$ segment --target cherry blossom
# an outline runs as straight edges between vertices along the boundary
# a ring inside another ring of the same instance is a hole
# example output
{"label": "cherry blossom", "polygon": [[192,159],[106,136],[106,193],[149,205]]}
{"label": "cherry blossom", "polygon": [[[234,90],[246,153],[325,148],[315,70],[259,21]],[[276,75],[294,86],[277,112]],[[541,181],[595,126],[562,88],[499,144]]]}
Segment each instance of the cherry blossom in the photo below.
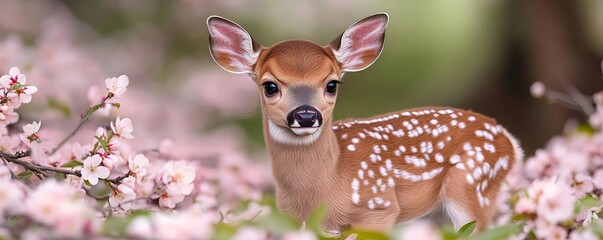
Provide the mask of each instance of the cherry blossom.
{"label": "cherry blossom", "polygon": [[4,75],[0,77],[0,83],[4,88],[9,89],[13,87],[14,85],[19,84],[25,84],[26,82],[26,77],[25,75],[21,73],[20,69],[17,67],[14,67],[10,68],[9,73],[8,75]]}
{"label": "cherry blossom", "polygon": [[195,172],[196,168],[192,166],[186,161],[170,161],[164,165],[163,170],[162,181],[169,186],[172,186],[177,189],[178,192],[184,195],[187,195],[191,193],[194,187],[193,181],[195,180],[196,176]]}
{"label": "cherry blossom", "polygon": [[26,124],[23,128],[24,134],[27,139],[30,143],[34,141],[37,141],[39,138],[36,133],[39,131],[41,125],[41,121],[37,122],[36,123],[35,121],[30,124]]}
{"label": "cherry blossom", "polygon": [[419,221],[410,224],[403,229],[401,234],[399,235],[397,239],[402,240],[424,239],[425,240],[434,240],[443,239],[440,233],[439,234],[434,225],[427,221]]}
{"label": "cherry blossom", "polygon": [[126,75],[122,75],[118,77],[107,78],[105,81],[106,86],[109,91],[113,96],[114,97],[119,97],[125,93],[127,89],[127,87],[129,83],[129,79]]}
{"label": "cherry blossom", "polygon": [[147,169],[149,165],[149,159],[147,158],[142,154],[138,154],[133,157],[128,158],[129,170],[137,176],[143,176],[147,174]]}
{"label": "cherry blossom", "polygon": [[122,119],[118,116],[115,122],[110,122],[110,126],[113,132],[116,136],[128,139],[133,139],[134,137],[132,134],[133,128],[131,119],[127,118]]}
{"label": "cherry blossom", "polygon": [[120,206],[121,208],[125,210],[129,210],[131,206],[131,201],[135,199],[136,198],[136,194],[133,189],[125,184],[120,184],[117,188],[112,190],[112,193],[109,199],[109,203],[112,207],[116,207]]}
{"label": "cherry blossom", "polygon": [[168,185],[165,191],[158,197],[159,199],[159,205],[162,207],[169,208],[173,208],[175,207],[177,203],[179,203],[183,201],[185,196],[183,194],[180,190],[176,185]]}
{"label": "cherry blossom", "polygon": [[90,184],[95,185],[98,183],[98,179],[104,179],[108,177],[111,171],[105,166],[100,166],[102,161],[101,157],[97,155],[94,155],[87,158],[84,162],[83,168],[81,170],[81,174],[83,179],[87,180]]}

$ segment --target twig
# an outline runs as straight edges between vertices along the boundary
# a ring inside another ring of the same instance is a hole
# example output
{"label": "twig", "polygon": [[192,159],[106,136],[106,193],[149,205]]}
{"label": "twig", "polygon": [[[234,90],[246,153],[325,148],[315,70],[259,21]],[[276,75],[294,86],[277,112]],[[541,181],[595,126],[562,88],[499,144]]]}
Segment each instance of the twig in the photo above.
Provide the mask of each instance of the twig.
{"label": "twig", "polygon": [[48,171],[60,173],[74,175],[81,177],[81,172],[76,170],[76,171],[65,169],[45,166],[33,164],[26,161],[21,160],[13,155],[4,152],[0,152],[0,157],[1,157],[7,161],[10,162],[20,165],[31,171],[35,173],[38,173],[46,177],[50,176],[45,172]]}
{"label": "twig", "polygon": [[4,157],[0,157],[2,158],[2,160],[6,166],[9,171],[10,174],[12,179],[16,179],[16,176],[10,167],[9,165],[8,167],[8,162]]}
{"label": "twig", "polygon": [[108,181],[114,184],[121,184],[121,181],[130,176],[131,176],[132,173],[130,171],[125,174],[121,176],[117,177],[113,179],[105,179]]}
{"label": "twig", "polygon": [[[80,170],[71,170],[63,168],[58,168],[40,165],[35,164],[24,161],[19,158],[21,158],[29,156],[29,152],[17,152],[15,155],[0,151],[0,157],[5,161],[13,163],[20,165],[36,174],[37,175],[41,175],[45,177],[49,177],[49,174],[46,172],[52,172],[65,174],[70,175],[74,175],[78,177],[82,176]],[[132,172],[128,172],[125,174],[112,179],[105,179],[105,181],[108,181],[114,184],[119,184],[127,177],[131,176]]]}
{"label": "twig", "polygon": [[101,107],[105,105],[107,100],[111,98],[111,93],[104,98],[103,99],[101,103],[89,108],[80,121],[80,122],[75,129],[60,142],[53,150],[49,155],[53,155],[54,154],[75,135],[89,118],[92,113],[93,113]]}

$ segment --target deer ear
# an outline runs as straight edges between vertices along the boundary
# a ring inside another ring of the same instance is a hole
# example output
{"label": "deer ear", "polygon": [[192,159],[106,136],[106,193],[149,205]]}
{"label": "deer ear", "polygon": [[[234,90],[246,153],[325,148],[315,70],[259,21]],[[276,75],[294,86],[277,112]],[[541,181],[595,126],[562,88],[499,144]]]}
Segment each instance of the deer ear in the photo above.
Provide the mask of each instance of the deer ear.
{"label": "deer ear", "polygon": [[258,58],[261,46],[253,40],[247,31],[237,24],[227,19],[217,16],[210,16],[207,20],[207,24],[209,32],[209,46],[211,54],[215,62],[226,71],[239,74],[244,73],[253,73],[253,68]]}
{"label": "deer ear", "polygon": [[386,27],[388,23],[389,16],[385,13],[377,13],[359,21],[353,24],[347,29],[336,39],[329,44],[337,60],[342,66],[342,71],[351,72],[360,71],[370,66],[379,56],[383,48]]}

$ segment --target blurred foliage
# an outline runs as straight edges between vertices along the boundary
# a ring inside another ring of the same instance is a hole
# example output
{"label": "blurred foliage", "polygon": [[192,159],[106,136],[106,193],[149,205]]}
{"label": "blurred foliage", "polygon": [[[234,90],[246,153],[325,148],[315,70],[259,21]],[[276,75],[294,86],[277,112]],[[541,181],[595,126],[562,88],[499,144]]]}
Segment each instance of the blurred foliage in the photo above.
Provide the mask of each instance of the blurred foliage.
{"label": "blurred foliage", "polygon": [[[484,1],[470,0],[460,4],[448,1],[386,1],[369,3],[358,1],[345,2],[341,1],[312,1],[306,2],[261,0],[257,1],[230,1],[223,3],[208,1],[197,3],[185,1],[147,1],[134,7],[127,7],[128,3],[117,1],[65,1],[75,15],[104,37],[116,37],[122,32],[144,25],[150,25],[159,29],[166,38],[166,65],[158,71],[158,80],[167,85],[175,84],[166,82],[174,71],[173,64],[181,58],[201,58],[209,67],[218,68],[212,61],[207,50],[207,33],[204,20],[211,14],[218,14],[234,20],[248,30],[255,39],[266,47],[286,39],[303,38],[322,44],[328,43],[355,21],[372,13],[382,11],[389,13],[391,18],[386,35],[386,45],[381,57],[372,67],[362,72],[347,74],[343,81],[349,83],[342,86],[338,106],[335,112],[335,118],[364,117],[419,105],[456,105],[469,93],[489,80],[483,78],[484,72],[492,68],[499,53],[501,42],[500,22],[502,1]],[[249,120],[233,120],[245,127],[253,138],[262,141],[259,126],[260,115],[258,110]],[[187,11],[200,11],[185,20],[179,19],[178,14]],[[225,119],[217,119],[218,124]]]}

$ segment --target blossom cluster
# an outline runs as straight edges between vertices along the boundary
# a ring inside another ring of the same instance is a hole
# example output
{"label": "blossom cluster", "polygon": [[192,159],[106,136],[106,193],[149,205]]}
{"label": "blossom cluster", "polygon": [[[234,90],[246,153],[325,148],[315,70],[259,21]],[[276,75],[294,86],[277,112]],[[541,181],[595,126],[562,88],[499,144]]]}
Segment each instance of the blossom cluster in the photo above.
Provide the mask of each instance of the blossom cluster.
{"label": "blossom cluster", "polygon": [[[221,155],[219,159],[186,159],[174,157],[176,143],[168,139],[162,141],[153,149],[136,150],[132,145],[140,131],[135,131],[135,120],[115,115],[121,106],[118,100],[125,96],[129,85],[129,78],[124,75],[104,80],[104,89],[94,86],[88,92],[88,110],[81,115],[80,124],[62,140],[50,139],[41,121],[34,121],[15,131],[19,116],[15,111],[23,103],[30,103],[37,88],[27,83],[25,75],[17,68],[12,68],[0,80],[2,85],[0,133],[0,185],[0,235],[9,238],[37,239],[44,238],[127,237],[142,239],[273,239],[310,240],[333,236],[320,228],[320,217],[300,224],[277,210],[269,189],[267,166],[249,162],[246,157],[235,153]],[[603,135],[599,118],[603,113],[603,94],[599,93],[593,97],[594,111],[589,113],[589,125],[568,127],[566,135],[554,137],[545,148],[537,150],[535,155],[516,165],[509,175],[497,203],[500,213],[491,231],[516,239],[597,239],[601,237],[603,197]],[[439,227],[429,221],[418,221],[395,229],[389,233],[358,232],[344,235],[349,240],[366,238],[427,239],[459,238],[471,234],[475,223],[469,223],[458,231]],[[96,114],[113,119],[98,127],[82,140],[71,139]],[[532,91],[543,97],[547,90],[542,86],[535,86]]]}
{"label": "blossom cluster", "polygon": [[[175,146],[170,140],[162,141],[156,149],[136,151],[127,143],[136,138],[132,119],[118,116],[104,127],[98,127],[88,141],[72,141],[71,137],[98,111],[102,111],[105,116],[110,114],[112,109],[117,110],[121,105],[116,101],[126,93],[130,78],[124,75],[105,79],[106,93],[90,104],[89,108],[81,117],[79,125],[58,144],[53,139],[46,139],[41,121],[30,123],[22,127],[22,132],[9,131],[9,125],[17,123],[18,113],[14,112],[22,103],[29,103],[37,88],[27,84],[25,75],[17,68],[11,68],[8,75],[1,76],[2,92],[2,113],[5,118],[0,123],[3,130],[0,134],[0,156],[5,164],[0,164],[0,181],[3,186],[0,190],[0,235],[10,238],[22,237],[36,239],[45,236],[79,238],[86,236],[112,236],[126,234],[133,237],[170,239],[185,238],[206,239],[213,235],[213,224],[228,221],[242,221],[255,217],[263,208],[255,202],[241,214],[233,212],[220,214],[218,204],[221,192],[217,190],[219,184],[240,185],[229,194],[224,194],[224,198],[233,198],[225,202],[239,202],[249,198],[251,192],[257,193],[251,199],[260,200],[262,191],[257,180],[234,178],[232,168],[258,168],[252,165],[243,165],[235,160],[212,171],[231,176],[228,181],[221,181],[216,175],[206,174],[199,178],[198,173],[203,173],[198,163],[188,160],[175,160],[170,157]],[[111,223],[142,211],[146,214],[133,220],[121,234],[106,230]]]}

